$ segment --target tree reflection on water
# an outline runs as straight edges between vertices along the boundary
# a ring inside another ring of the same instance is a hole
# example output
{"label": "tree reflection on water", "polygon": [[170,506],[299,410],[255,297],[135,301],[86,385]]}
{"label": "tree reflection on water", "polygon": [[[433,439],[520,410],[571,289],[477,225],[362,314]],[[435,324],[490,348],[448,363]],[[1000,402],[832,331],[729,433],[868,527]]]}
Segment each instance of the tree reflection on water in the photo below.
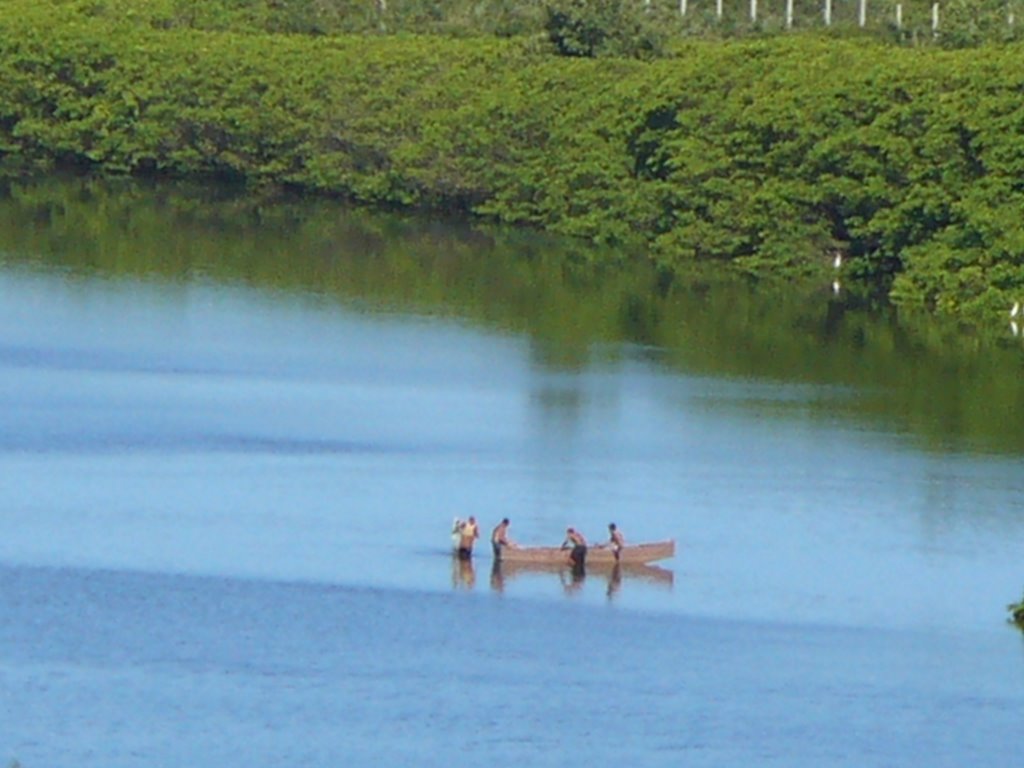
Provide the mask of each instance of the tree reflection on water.
{"label": "tree reflection on water", "polygon": [[536,369],[565,375],[558,388],[538,392],[546,416],[572,420],[584,403],[571,375],[597,367],[629,366],[637,361],[698,375],[812,385],[832,394],[801,405],[796,415],[894,425],[939,450],[964,449],[1019,454],[1024,421],[1021,344],[1005,328],[968,330],[926,314],[898,313],[851,285],[835,296],[828,281],[778,284],[695,262],[692,274],[667,276],[645,261],[573,240],[555,239],[520,230],[475,227],[464,221],[440,221],[345,207],[336,201],[267,198],[209,185],[51,178],[32,182],[12,181],[0,188],[0,224],[5,246],[0,263],[49,266],[67,273],[166,280],[172,282],[215,281],[393,311],[455,318],[527,338]]}

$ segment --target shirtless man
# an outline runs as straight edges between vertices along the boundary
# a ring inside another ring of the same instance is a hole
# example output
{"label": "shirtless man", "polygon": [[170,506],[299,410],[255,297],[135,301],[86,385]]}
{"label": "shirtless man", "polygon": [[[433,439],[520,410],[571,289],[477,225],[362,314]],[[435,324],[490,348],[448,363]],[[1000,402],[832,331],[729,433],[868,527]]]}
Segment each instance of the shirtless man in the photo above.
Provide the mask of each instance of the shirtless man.
{"label": "shirtless man", "polygon": [[501,550],[506,547],[512,547],[516,545],[508,538],[508,529],[511,521],[507,518],[503,518],[499,524],[493,530],[491,536],[491,541],[494,557],[496,561],[501,559]]}
{"label": "shirtless man", "polygon": [[584,568],[587,549],[587,543],[584,536],[573,528],[567,528],[566,538],[560,548],[567,549],[571,548],[570,558],[574,571],[580,571]]}
{"label": "shirtless man", "polygon": [[461,529],[461,536],[457,553],[460,560],[470,560],[472,556],[472,550],[476,539],[479,538],[479,530],[474,516],[470,516]]}
{"label": "shirtless man", "polygon": [[616,561],[619,561],[622,548],[625,546],[625,542],[624,535],[617,528],[615,522],[608,524],[609,534],[609,540],[608,545],[613,551]]}

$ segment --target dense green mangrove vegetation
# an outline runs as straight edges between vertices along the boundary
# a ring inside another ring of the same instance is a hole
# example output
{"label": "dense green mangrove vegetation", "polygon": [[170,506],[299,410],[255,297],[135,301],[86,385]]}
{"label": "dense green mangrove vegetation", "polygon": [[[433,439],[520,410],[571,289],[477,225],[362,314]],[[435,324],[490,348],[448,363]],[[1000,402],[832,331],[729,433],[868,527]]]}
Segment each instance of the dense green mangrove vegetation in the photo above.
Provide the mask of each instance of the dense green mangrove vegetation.
{"label": "dense green mangrove vegetation", "polygon": [[90,14],[129,17],[155,27],[321,35],[438,34],[452,36],[493,35],[505,37],[545,36],[565,55],[659,55],[670,51],[675,41],[683,37],[738,38],[809,29],[828,29],[836,33],[871,37],[902,44],[958,47],[1020,39],[1023,31],[1015,19],[1024,13],[1024,0],[943,0],[936,18],[933,0],[872,0],[864,3],[862,20],[860,2],[832,0],[826,21],[824,0],[792,0],[792,17],[787,21],[787,4],[781,0],[762,0],[753,7],[745,0],[703,0],[537,0],[86,0],[84,7]]}
{"label": "dense green mangrove vegetation", "polygon": [[[187,183],[83,179],[10,182],[0,189],[0,265],[12,270],[57,269],[74,278],[102,277],[180,284],[184,303],[196,285],[241,285],[320,304],[443,317],[525,337],[538,367],[570,374],[586,367],[627,365],[637,357],[670,370],[704,374],[739,382],[734,407],[754,409],[765,419],[826,418],[904,433],[937,450],[980,450],[1017,456],[1024,427],[1024,389],[1020,381],[1022,338],[965,334],[957,324],[889,307],[868,311],[849,293],[834,296],[827,284],[755,283],[714,269],[666,280],[664,272],[650,264],[614,264],[615,251],[515,228],[468,226],[397,212],[386,214],[329,200],[287,199]],[[772,397],[772,382],[810,384],[815,396],[797,401]]]}
{"label": "dense green mangrove vegetation", "polygon": [[1020,602],[1012,603],[1007,606],[1007,609],[1010,613],[1010,621],[1015,624],[1023,630],[1024,630],[1024,597]]}
{"label": "dense green mangrove vegetation", "polygon": [[682,274],[702,262],[721,262],[755,275],[826,275],[840,253],[844,286],[859,281],[902,306],[1001,321],[1015,300],[1024,300],[1024,72],[1021,45],[1004,43],[957,51],[888,45],[871,38],[794,34],[755,39],[682,41],[660,59],[555,55],[534,36],[341,35],[268,22],[296,5],[223,0],[209,4],[170,0],[0,0],[0,155],[7,166],[69,164],[110,173],[211,177],[295,188],[375,204],[467,213],[614,245],[620,253],[641,254],[665,274]]}

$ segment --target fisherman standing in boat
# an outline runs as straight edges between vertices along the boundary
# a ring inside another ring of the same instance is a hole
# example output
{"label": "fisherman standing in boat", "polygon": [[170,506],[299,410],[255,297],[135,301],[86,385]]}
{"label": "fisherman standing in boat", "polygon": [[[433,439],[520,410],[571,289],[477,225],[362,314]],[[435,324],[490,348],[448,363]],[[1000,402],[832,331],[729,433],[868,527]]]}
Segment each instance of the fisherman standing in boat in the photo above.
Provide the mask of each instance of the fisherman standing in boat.
{"label": "fisherman standing in boat", "polygon": [[608,546],[612,549],[616,562],[620,562],[621,551],[625,544],[625,538],[621,531],[619,531],[615,523],[613,522],[608,525],[609,533],[609,541]]}
{"label": "fisherman standing in boat", "polygon": [[508,529],[511,521],[507,518],[503,518],[499,524],[493,530],[491,536],[491,542],[495,561],[501,561],[502,549],[515,546],[513,542],[508,538]]}
{"label": "fisherman standing in boat", "polygon": [[460,531],[461,535],[457,553],[459,560],[470,560],[472,556],[472,550],[476,539],[479,538],[479,530],[474,516],[470,516],[463,525]]}
{"label": "fisherman standing in boat", "polygon": [[570,558],[573,568],[574,573],[582,573],[584,569],[587,550],[587,543],[584,536],[573,528],[567,528],[566,538],[560,548],[567,549],[571,548]]}

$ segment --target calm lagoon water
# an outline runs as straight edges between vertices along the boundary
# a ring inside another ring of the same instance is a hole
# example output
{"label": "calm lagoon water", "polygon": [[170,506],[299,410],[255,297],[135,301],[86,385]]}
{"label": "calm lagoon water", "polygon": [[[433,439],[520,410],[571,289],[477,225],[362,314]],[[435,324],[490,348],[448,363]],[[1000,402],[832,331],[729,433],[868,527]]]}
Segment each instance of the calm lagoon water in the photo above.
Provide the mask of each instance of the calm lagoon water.
{"label": "calm lagoon water", "polygon": [[[203,279],[127,279],[9,262],[0,272],[0,759],[25,766],[332,765],[564,764],[850,766],[1007,766],[1017,754],[1024,704],[1024,638],[1006,624],[1005,604],[1021,596],[1024,481],[1020,454],[934,448],[903,427],[849,418],[849,403],[864,394],[850,387],[670,369],[647,346],[625,344],[577,369],[543,364],[529,335],[422,313]],[[613,519],[633,541],[675,537],[679,554],[658,572],[572,580],[555,573],[493,574],[486,550],[468,572],[453,564],[447,549],[450,520],[472,513],[488,528],[507,514],[516,540],[557,544],[569,524],[598,539]]]}

